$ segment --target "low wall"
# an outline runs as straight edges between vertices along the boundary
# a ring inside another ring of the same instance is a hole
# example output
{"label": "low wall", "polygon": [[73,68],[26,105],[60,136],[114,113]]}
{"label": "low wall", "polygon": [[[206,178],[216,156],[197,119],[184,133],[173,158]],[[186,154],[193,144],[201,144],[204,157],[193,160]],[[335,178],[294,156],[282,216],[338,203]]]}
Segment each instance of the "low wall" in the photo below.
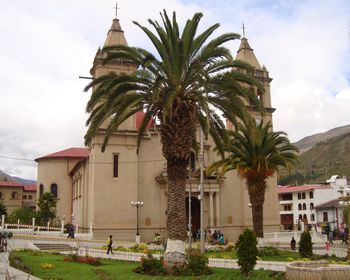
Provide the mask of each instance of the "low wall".
{"label": "low wall", "polygon": [[327,261],[312,261],[308,262],[293,262],[286,265],[286,278],[289,280],[315,280],[313,279],[322,280],[345,280],[350,279],[350,266],[346,265],[329,265]]}

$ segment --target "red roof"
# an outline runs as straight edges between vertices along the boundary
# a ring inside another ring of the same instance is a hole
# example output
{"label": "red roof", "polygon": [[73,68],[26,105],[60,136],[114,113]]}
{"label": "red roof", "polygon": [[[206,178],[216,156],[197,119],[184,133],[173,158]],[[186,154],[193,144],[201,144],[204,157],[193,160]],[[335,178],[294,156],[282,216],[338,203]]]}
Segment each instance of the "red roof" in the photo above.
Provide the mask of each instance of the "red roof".
{"label": "red roof", "polygon": [[23,188],[24,186],[24,191],[36,191],[37,190],[37,186],[35,184],[31,184],[29,185],[24,185]]}
{"label": "red roof", "polygon": [[0,181],[0,186],[9,187],[22,187],[25,185],[16,182],[10,181]]}
{"label": "red roof", "polygon": [[[141,126],[142,122],[144,118],[145,113],[142,111],[140,111],[136,113],[136,126],[138,130]],[[154,124],[154,120],[152,118],[148,123],[146,127],[148,129],[152,128]]]}
{"label": "red roof", "polygon": [[303,185],[301,186],[279,186],[278,189],[278,193],[287,193],[303,191],[318,189],[322,189],[327,188],[327,187],[320,185]]}
{"label": "red roof", "polygon": [[330,208],[337,207],[335,208],[339,207],[339,200],[337,199],[333,199],[335,200],[331,200],[329,201],[315,206],[315,208]]}
{"label": "red roof", "polygon": [[78,148],[75,147],[71,148],[54,153],[35,159],[37,161],[45,159],[56,158],[80,158],[78,159],[88,158],[89,156],[89,149],[87,148]]}

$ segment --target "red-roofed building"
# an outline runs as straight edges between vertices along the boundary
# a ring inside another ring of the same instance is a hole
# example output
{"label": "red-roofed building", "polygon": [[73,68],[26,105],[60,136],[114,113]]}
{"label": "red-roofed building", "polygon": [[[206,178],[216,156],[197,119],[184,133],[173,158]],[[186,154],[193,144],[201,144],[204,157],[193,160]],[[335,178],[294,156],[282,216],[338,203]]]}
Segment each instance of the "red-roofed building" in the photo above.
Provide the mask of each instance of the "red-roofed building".
{"label": "red-roofed building", "polygon": [[280,215],[282,228],[290,230],[300,228],[302,227],[302,223],[311,227],[315,227],[319,222],[317,219],[315,205],[323,203],[331,199],[336,199],[340,196],[337,190],[326,185],[319,185],[315,184],[313,185],[291,186],[278,186],[278,193],[280,208]]}
{"label": "red-roofed building", "polygon": [[9,181],[0,181],[0,200],[6,207],[8,215],[10,214],[15,210],[23,206],[31,208],[35,211],[36,203],[36,185],[30,185]]}

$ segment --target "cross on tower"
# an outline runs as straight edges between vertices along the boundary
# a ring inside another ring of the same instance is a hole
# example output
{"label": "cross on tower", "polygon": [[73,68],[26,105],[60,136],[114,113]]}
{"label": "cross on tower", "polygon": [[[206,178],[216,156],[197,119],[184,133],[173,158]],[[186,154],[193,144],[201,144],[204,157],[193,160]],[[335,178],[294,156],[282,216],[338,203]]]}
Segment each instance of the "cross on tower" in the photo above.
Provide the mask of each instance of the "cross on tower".
{"label": "cross on tower", "polygon": [[119,10],[120,8],[119,9],[118,6],[117,1],[114,9],[116,10],[115,16],[116,14],[116,19],[117,17],[118,8]]}
{"label": "cross on tower", "polygon": [[244,23],[242,23],[243,37],[245,37],[245,27]]}

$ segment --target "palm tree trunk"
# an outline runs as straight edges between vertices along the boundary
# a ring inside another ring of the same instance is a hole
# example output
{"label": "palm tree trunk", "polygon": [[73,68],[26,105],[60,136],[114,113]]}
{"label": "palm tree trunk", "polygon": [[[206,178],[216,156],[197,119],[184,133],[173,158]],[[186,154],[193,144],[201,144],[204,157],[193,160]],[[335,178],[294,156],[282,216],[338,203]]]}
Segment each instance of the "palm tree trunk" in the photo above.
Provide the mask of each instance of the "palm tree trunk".
{"label": "palm tree trunk", "polygon": [[184,241],[187,239],[186,226],[186,205],[185,200],[186,196],[185,187],[186,185],[187,167],[188,162],[180,162],[178,160],[175,162],[168,161],[167,167],[168,179],[168,201],[167,220],[167,224],[168,238],[176,240],[180,240]]}
{"label": "palm tree trunk", "polygon": [[253,227],[254,233],[255,233],[257,237],[263,237],[263,205],[256,205],[252,204],[252,213]]}

